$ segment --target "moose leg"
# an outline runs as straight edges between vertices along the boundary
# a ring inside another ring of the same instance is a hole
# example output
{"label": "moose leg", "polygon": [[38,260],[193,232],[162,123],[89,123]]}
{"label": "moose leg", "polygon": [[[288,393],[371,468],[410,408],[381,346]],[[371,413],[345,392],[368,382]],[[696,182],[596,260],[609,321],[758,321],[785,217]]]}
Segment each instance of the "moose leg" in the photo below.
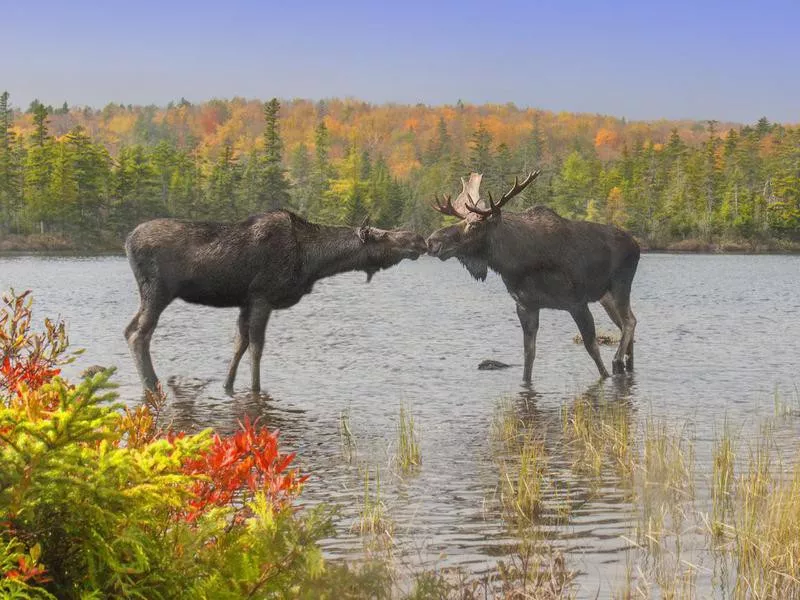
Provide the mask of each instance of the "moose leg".
{"label": "moose leg", "polygon": [[586,349],[596,364],[602,378],[610,376],[609,375],[603,363],[600,353],[599,346],[596,339],[596,333],[594,321],[587,304],[584,304],[574,308],[570,312],[579,329],[581,335]]}
{"label": "moose leg", "polygon": [[233,391],[233,386],[239,364],[243,356],[249,345],[249,318],[250,310],[249,306],[243,306],[240,311],[237,323],[237,332],[234,347],[234,354],[232,359],[224,386],[225,391],[229,393]]}
{"label": "moose leg", "polygon": [[127,341],[129,341],[134,332],[138,329],[139,318],[143,308],[140,307],[127,326],[124,331],[124,335]]}
{"label": "moose leg", "polygon": [[612,362],[612,372],[615,374],[620,374],[624,372],[624,367],[622,359],[616,356],[620,354],[620,349],[626,349],[624,340],[622,335],[624,328],[624,323],[618,311],[613,297],[611,293],[607,292],[599,301],[604,308],[611,319],[620,330],[621,334],[619,348]]}
{"label": "moose leg", "polygon": [[539,326],[539,308],[527,308],[517,303],[517,313],[523,330],[524,342],[524,368],[523,381],[527,383],[531,382],[532,370],[532,366],[535,359],[536,349],[536,338]]}
{"label": "moose leg", "polygon": [[260,392],[261,388],[260,383],[260,364],[265,336],[265,332],[271,311],[270,307],[264,303],[258,303],[253,305],[250,311],[249,326],[249,336],[251,360],[251,388],[253,392]]}
{"label": "moose leg", "polygon": [[150,352],[150,344],[153,332],[158,322],[160,315],[169,303],[164,293],[157,289],[150,292],[143,290],[140,309],[125,331],[129,346],[134,357],[139,374],[144,388],[149,391],[155,391],[158,380],[153,367]]}
{"label": "moose leg", "polygon": [[622,333],[622,339],[614,360],[621,363],[627,351],[627,357],[625,365],[628,371],[632,371],[634,363],[634,335],[637,321],[631,309],[629,295],[627,294],[621,295],[615,298],[615,303],[623,322]]}

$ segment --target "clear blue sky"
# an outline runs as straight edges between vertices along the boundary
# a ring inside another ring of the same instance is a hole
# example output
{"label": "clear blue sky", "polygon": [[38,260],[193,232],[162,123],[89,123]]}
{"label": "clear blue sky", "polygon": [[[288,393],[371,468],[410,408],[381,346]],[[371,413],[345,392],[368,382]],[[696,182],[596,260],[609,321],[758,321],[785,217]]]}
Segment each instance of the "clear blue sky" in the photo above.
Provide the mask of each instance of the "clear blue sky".
{"label": "clear blue sky", "polygon": [[457,101],[506,103],[556,110],[595,112],[635,119],[688,118],[753,122],[762,115],[779,122],[800,123],[800,0],[774,1],[638,0],[606,2],[599,0],[459,2],[379,1],[174,1],[0,0],[0,28],[5,58],[0,59],[0,90],[7,89],[15,106],[26,107],[31,100],[101,107],[110,101],[137,104],[162,104],[184,97],[192,101],[241,96],[252,98],[319,98],[349,96],[373,102],[451,104]]}

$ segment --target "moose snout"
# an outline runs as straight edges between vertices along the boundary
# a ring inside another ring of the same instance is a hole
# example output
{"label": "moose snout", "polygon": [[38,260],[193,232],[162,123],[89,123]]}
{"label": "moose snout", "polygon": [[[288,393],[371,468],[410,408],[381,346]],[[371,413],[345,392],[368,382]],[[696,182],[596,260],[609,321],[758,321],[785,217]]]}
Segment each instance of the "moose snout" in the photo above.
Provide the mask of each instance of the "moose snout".
{"label": "moose snout", "polygon": [[417,235],[414,239],[414,250],[420,254],[425,254],[427,250],[427,246],[426,241],[422,236]]}
{"label": "moose snout", "polygon": [[430,255],[436,256],[441,251],[442,247],[442,242],[431,237],[429,237],[426,242],[427,246],[427,250]]}

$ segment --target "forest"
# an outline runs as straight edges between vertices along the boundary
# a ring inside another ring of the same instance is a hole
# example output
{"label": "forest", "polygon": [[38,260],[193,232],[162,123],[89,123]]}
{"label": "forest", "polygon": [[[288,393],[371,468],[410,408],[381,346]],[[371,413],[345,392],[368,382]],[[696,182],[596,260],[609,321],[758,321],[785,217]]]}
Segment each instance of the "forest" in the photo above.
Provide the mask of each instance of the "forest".
{"label": "forest", "polygon": [[15,108],[7,91],[0,96],[0,250],[30,246],[119,250],[126,233],[144,219],[167,216],[207,220],[234,220],[265,210],[288,208],[319,222],[355,224],[367,214],[378,227],[409,227],[424,233],[441,224],[442,216],[428,207],[435,194],[458,193],[459,178],[473,171],[484,173],[484,188],[497,195],[519,175],[541,168],[540,179],[515,201],[514,210],[545,203],[567,217],[613,223],[631,230],[647,248],[797,249],[800,238],[800,127],[772,123],[763,117],[752,125],[713,121],[634,121],[594,114],[562,113],[505,105],[376,105],[353,99],[261,101],[236,98],[194,104],[184,99],[164,107],[109,104],[103,108],[46,106],[35,100],[25,109]]}

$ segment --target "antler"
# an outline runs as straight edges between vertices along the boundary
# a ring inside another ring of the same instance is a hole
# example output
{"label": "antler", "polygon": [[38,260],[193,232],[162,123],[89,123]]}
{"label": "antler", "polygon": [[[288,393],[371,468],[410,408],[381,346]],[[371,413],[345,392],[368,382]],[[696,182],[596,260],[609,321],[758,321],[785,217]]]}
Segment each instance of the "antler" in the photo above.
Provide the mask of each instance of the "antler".
{"label": "antler", "polygon": [[433,209],[443,214],[456,217],[463,220],[466,216],[458,212],[452,204],[451,197],[450,195],[444,196],[445,203],[440,202],[437,195],[434,195],[434,203],[431,205]]}
{"label": "antler", "polygon": [[467,195],[469,202],[464,205],[469,211],[487,218],[493,214],[500,215],[500,210],[507,202],[526,188],[537,177],[541,171],[537,170],[530,173],[521,184],[516,176],[513,187],[503,195],[496,205],[494,202],[491,193],[488,194],[490,208],[487,210],[477,207],[471,197]]}

